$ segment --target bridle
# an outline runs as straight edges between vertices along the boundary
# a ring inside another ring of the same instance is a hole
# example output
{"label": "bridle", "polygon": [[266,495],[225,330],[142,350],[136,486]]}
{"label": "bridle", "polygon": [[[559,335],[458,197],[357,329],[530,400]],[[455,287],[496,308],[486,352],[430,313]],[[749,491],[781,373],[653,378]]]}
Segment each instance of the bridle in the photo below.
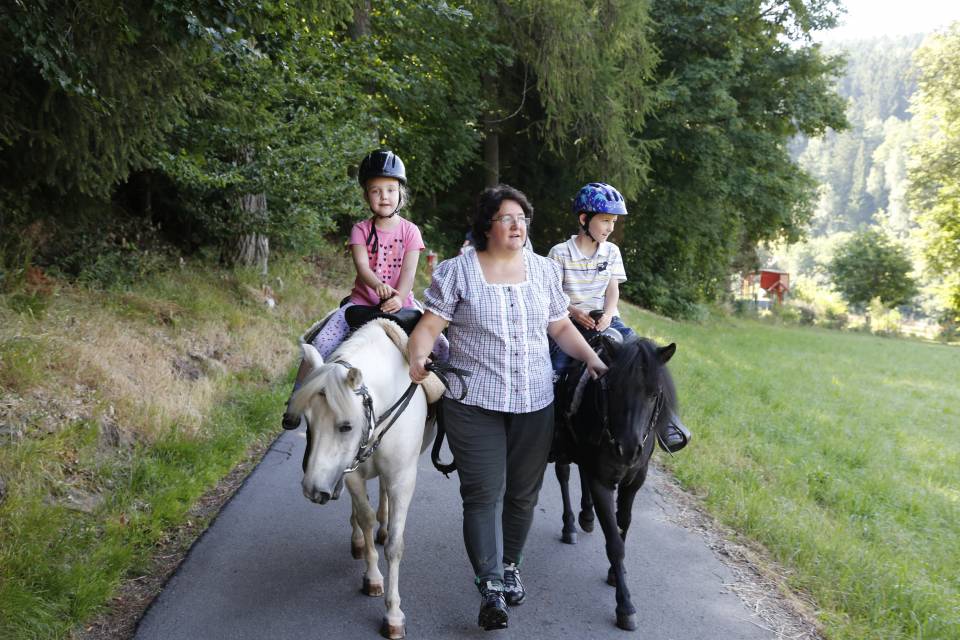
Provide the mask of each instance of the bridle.
{"label": "bridle", "polygon": [[[365,423],[358,449],[351,464],[342,473],[352,473],[375,453],[381,443],[383,438],[409,404],[419,385],[416,381],[411,383],[399,399],[379,416],[376,416],[373,405],[373,400],[365,384],[362,384],[353,392],[361,398]],[[462,400],[466,394],[466,384],[464,378],[471,373],[444,363],[433,362],[427,364],[425,368],[434,373],[449,390],[449,385],[446,374],[453,374],[460,380],[463,391],[458,399]],[[348,362],[340,359],[333,361],[349,370],[355,368]]]}
{"label": "bridle", "polygon": [[[598,391],[594,396],[595,410],[600,419],[600,430],[593,439],[595,443],[608,445],[613,449],[617,449],[617,443],[611,427],[609,404],[609,373],[596,380]],[[564,423],[575,444],[579,444],[576,431],[573,427],[573,419],[580,407],[587,384],[590,380],[589,372],[585,367],[583,373],[577,384],[569,407],[566,412]],[[641,439],[640,450],[644,447],[651,432],[655,432],[665,401],[662,385],[658,385],[654,410]]]}

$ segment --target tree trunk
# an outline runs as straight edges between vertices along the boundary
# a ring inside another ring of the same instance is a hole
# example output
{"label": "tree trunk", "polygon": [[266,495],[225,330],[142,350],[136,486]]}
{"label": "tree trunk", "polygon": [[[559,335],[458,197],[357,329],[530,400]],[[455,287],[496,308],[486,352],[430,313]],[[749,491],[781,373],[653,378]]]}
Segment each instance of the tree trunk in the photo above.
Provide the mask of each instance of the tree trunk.
{"label": "tree trunk", "polygon": [[[269,253],[269,239],[265,234],[254,231],[238,235],[231,243],[222,246],[220,259],[221,263],[227,266],[257,267],[262,275],[267,276]],[[243,194],[237,198],[236,206],[239,210],[243,226],[249,228],[261,228],[268,221],[267,200],[264,192],[253,194]],[[251,148],[244,148],[238,154],[238,161],[249,164],[253,161],[254,153]]]}
{"label": "tree trunk", "polygon": [[266,276],[268,272],[269,246],[268,236],[258,233],[252,233],[238,236],[230,247],[224,247],[222,255],[222,262],[230,266],[249,266],[257,267],[262,276]]}
{"label": "tree trunk", "polygon": [[497,102],[497,89],[496,80],[491,76],[485,74],[482,78],[484,94],[491,102],[491,107],[484,112],[484,144],[483,149],[484,157],[483,162],[484,170],[485,186],[490,188],[500,183],[499,169],[499,125],[496,108]]}
{"label": "tree trunk", "polygon": [[348,35],[353,40],[357,40],[365,36],[370,35],[371,31],[370,15],[371,11],[371,0],[360,0],[354,4],[353,13],[355,18],[348,28]]}

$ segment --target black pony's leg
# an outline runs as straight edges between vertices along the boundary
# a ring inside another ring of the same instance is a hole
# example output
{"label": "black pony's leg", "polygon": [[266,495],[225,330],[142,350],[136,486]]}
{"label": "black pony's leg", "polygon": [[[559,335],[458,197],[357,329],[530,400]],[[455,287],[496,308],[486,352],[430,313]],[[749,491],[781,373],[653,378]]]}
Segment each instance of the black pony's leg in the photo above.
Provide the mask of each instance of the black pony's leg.
{"label": "black pony's leg", "polygon": [[578,519],[581,529],[586,532],[592,532],[594,528],[595,515],[594,517],[593,499],[591,494],[589,477],[583,469],[578,467],[580,477],[581,493],[581,510],[579,514]]}
{"label": "black pony's leg", "polygon": [[619,533],[614,506],[614,493],[612,489],[605,487],[595,480],[591,478],[590,485],[594,501],[595,510],[605,537],[606,549],[608,559],[616,580],[616,623],[619,628],[627,630],[635,630],[637,626],[636,612],[626,582],[624,567],[624,542]]}
{"label": "black pony's leg", "polygon": [[555,472],[560,485],[563,504],[563,526],[561,539],[563,543],[572,544],[576,544],[578,540],[571,503],[569,487],[570,469],[570,464],[555,462]]}
{"label": "black pony's leg", "polygon": [[617,522],[621,537],[624,541],[632,520],[632,509],[636,494],[645,482],[647,470],[647,461],[644,462],[635,475],[620,484],[617,494]]}
{"label": "black pony's leg", "polygon": [[[620,538],[625,542],[632,520],[632,510],[636,495],[645,481],[647,470],[647,460],[642,465],[632,477],[628,476],[618,487],[616,498],[616,520]],[[617,586],[617,578],[612,567],[608,573],[607,582],[612,586]]]}

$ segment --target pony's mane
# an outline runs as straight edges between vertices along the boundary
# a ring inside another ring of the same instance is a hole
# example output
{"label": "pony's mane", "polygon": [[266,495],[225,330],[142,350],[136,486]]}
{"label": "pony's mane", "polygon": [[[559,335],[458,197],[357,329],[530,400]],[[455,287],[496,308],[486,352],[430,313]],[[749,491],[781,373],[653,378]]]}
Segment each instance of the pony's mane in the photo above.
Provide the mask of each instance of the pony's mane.
{"label": "pony's mane", "polygon": [[300,388],[294,394],[290,402],[291,410],[300,413],[304,411],[315,394],[322,393],[331,411],[341,418],[347,418],[358,411],[355,392],[346,384],[347,368],[337,362],[338,360],[350,362],[361,350],[375,345],[374,341],[378,338],[394,347],[381,326],[377,323],[368,323],[356,331],[331,354],[328,362],[311,372]]}
{"label": "pony's mane", "polygon": [[301,386],[293,395],[290,402],[291,410],[298,414],[302,414],[315,396],[321,394],[332,412],[339,417],[346,418],[357,412],[356,396],[353,391],[346,383],[347,369],[337,362],[331,362],[323,365],[311,373]]}
{"label": "pony's mane", "polygon": [[647,338],[639,338],[634,335],[624,340],[622,344],[611,349],[610,376],[610,393],[615,397],[625,397],[636,394],[638,381],[642,384],[645,393],[655,393],[658,387],[662,389],[666,406],[676,411],[677,407],[676,393],[672,378],[666,366],[659,361],[657,344]]}

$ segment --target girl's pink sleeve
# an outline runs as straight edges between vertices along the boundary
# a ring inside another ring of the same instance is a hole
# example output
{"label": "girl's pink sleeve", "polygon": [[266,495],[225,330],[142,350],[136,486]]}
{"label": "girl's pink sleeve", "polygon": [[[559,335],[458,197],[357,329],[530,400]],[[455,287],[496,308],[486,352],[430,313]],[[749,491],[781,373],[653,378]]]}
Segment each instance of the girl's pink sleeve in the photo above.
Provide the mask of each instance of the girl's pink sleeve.
{"label": "girl's pink sleeve", "polygon": [[410,222],[408,227],[405,230],[405,234],[404,243],[405,253],[411,251],[422,251],[425,247],[420,230],[414,223]]}
{"label": "girl's pink sleeve", "polygon": [[366,245],[366,240],[369,233],[369,221],[364,220],[353,225],[348,244],[353,245]]}

